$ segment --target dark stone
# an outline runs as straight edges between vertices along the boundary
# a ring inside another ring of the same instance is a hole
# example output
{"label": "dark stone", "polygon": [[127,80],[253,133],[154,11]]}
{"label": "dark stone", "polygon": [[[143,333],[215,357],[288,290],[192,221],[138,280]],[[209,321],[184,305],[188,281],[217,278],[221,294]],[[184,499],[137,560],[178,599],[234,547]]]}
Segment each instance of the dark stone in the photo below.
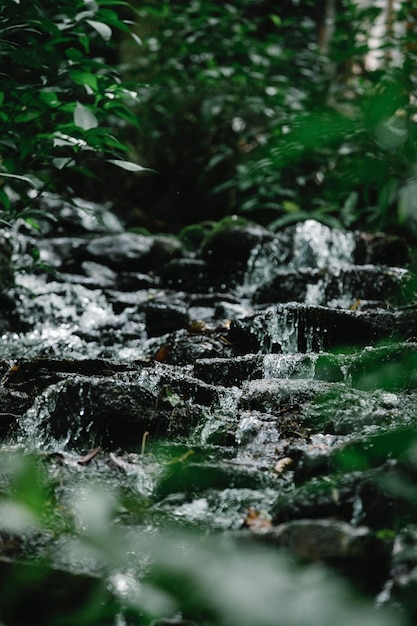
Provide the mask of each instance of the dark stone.
{"label": "dark stone", "polygon": [[241,357],[225,358],[198,359],[194,364],[193,370],[194,376],[208,383],[227,386],[240,385],[247,379],[260,372],[262,364],[262,358],[257,355],[246,355]]}
{"label": "dark stone", "polygon": [[[416,508],[414,502],[404,498],[396,490],[396,486],[404,483],[404,477],[397,465],[388,463],[384,466],[371,470],[350,472],[313,478],[290,493],[279,496],[273,505],[271,511],[273,523],[278,524],[298,519],[310,518],[314,519],[327,518],[335,518],[349,523],[362,524],[376,530],[388,528],[395,528],[398,523],[402,525],[415,521]],[[388,484],[392,487],[387,489]]]}
{"label": "dark stone", "polygon": [[134,292],[138,290],[144,290],[158,287],[159,282],[157,278],[148,274],[141,273],[135,272],[119,272],[117,280],[117,288],[124,292]]}
{"label": "dark stone", "polygon": [[248,318],[233,321],[228,337],[238,354],[261,351],[270,352],[299,352],[328,350],[336,347],[369,345],[386,338],[413,338],[417,336],[417,312],[413,310],[401,311],[360,311],[332,309],[327,307],[291,304],[279,305],[275,308],[270,307],[265,311]]}
{"label": "dark stone", "polygon": [[14,288],[4,292],[0,292],[0,332],[5,331],[18,331],[27,328],[27,325],[21,322],[18,309],[18,299],[17,292]]}
{"label": "dark stone", "polygon": [[[5,437],[10,435],[20,416],[24,414],[26,410],[30,407],[33,401],[33,396],[21,390],[9,389],[3,386],[0,386],[0,437]],[[3,385],[5,380],[7,380],[7,373],[3,378]]]}
{"label": "dark stone", "polygon": [[[304,416],[304,421],[318,433],[311,435],[309,443],[301,442],[290,446],[289,453],[298,458],[294,479],[297,483],[305,482],[315,476],[330,474],[343,470],[348,472],[366,470],[383,466],[388,458],[392,462],[403,463],[406,473],[412,470],[407,463],[412,462],[413,446],[417,446],[415,427],[417,416],[414,397],[395,406],[384,406],[383,394],[368,399],[362,395],[348,390],[338,395],[335,390],[333,400],[328,404],[326,398],[318,398],[324,408],[314,407],[314,401]],[[409,483],[409,477],[403,475],[404,484]]]}
{"label": "dark stone", "polygon": [[253,297],[255,302],[260,304],[264,303],[285,302],[304,302],[306,298],[308,286],[316,284],[322,279],[323,275],[322,271],[315,269],[304,269],[297,270],[280,270],[271,281],[260,286],[255,292]]}
{"label": "dark stone", "polygon": [[30,411],[31,422],[35,424],[44,440],[57,439],[65,439],[69,433],[71,446],[75,448],[81,447],[103,445],[114,449],[121,446],[129,450],[139,450],[142,436],[146,431],[152,434],[165,434],[168,426],[168,413],[157,408],[157,395],[139,383],[77,376],[49,387],[38,397]]}
{"label": "dark stone", "polygon": [[372,266],[366,267],[355,267],[319,270],[310,269],[290,270],[282,270],[269,282],[261,286],[254,294],[254,301],[260,303],[287,302],[304,302],[308,295],[308,288],[314,285],[318,286],[315,304],[324,305],[334,299],[349,300],[353,303],[358,300],[373,301],[383,301],[398,295],[407,275],[406,271],[398,268],[384,268]]}
{"label": "dark stone", "polygon": [[51,268],[63,271],[82,273],[82,263],[85,259],[84,255],[86,244],[86,240],[80,237],[52,237],[33,241],[33,245],[40,249],[41,261]]}
{"label": "dark stone", "polygon": [[401,237],[393,235],[388,235],[384,233],[372,233],[355,233],[357,243],[353,261],[358,265],[370,264],[401,267],[407,265],[410,260],[410,253],[408,245],[405,239]]}
{"label": "dark stone", "polygon": [[97,237],[88,242],[85,251],[87,258],[98,263],[102,263],[117,271],[147,271],[151,266],[150,254],[154,243],[153,238],[141,234],[124,232],[110,236]]}
{"label": "dark stone", "polygon": [[333,299],[350,297],[353,300],[369,300],[386,301],[400,293],[401,285],[407,278],[407,271],[393,267],[382,268],[373,265],[365,267],[359,266],[360,267],[343,268],[336,272],[327,272],[324,281],[325,289],[324,287],[326,301]]}
{"label": "dark stone", "polygon": [[61,197],[50,195],[43,195],[39,201],[41,216],[39,220],[42,226],[42,233],[50,236],[54,236],[62,234],[69,235],[81,235],[94,233],[119,233],[123,231],[123,226],[117,216],[104,205],[93,203],[80,198],[75,198],[72,203],[65,202]]}
{"label": "dark stone", "polygon": [[262,380],[252,380],[244,386],[240,402],[241,407],[247,409],[269,412],[278,411],[283,408],[290,408],[299,407],[318,395],[326,392],[329,388],[329,384],[320,381],[283,379],[264,379]]}
{"label": "dark stone", "polygon": [[163,335],[183,328],[187,328],[190,322],[186,307],[180,304],[166,303],[155,301],[150,301],[145,307],[145,319],[147,334],[151,337]]}
{"label": "dark stone", "polygon": [[189,333],[181,330],[171,334],[157,347],[152,350],[151,356],[160,362],[171,365],[182,366],[193,363],[198,359],[209,358],[230,357],[232,354],[232,349],[230,345],[222,339],[222,334],[207,335],[194,333]]}
{"label": "dark stone", "polygon": [[335,519],[303,519],[290,521],[277,526],[271,527],[254,534],[257,540],[267,544],[288,549],[300,562],[311,562],[322,561],[351,578],[356,587],[367,593],[377,593],[386,579],[389,569],[390,551],[393,543],[378,538],[367,526],[357,526]]}
{"label": "dark stone", "polygon": [[161,386],[166,386],[172,392],[179,395],[182,400],[204,406],[217,406],[219,403],[219,391],[218,387],[206,383],[193,377],[167,370],[161,377],[160,382]]}
{"label": "dark stone", "polygon": [[220,223],[208,237],[201,250],[201,257],[205,260],[211,263],[230,264],[230,268],[236,268],[245,269],[250,254],[253,248],[257,245],[273,239],[275,235],[266,229],[254,223],[233,223],[233,219],[229,219],[226,224]]}
{"label": "dark stone", "polygon": [[77,284],[93,289],[99,289],[114,288],[117,278],[117,274],[107,266],[90,261],[86,261],[81,264],[82,275],[73,273],[62,273],[61,276],[66,282]]}
{"label": "dark stone", "polygon": [[368,527],[356,526],[334,519],[303,519],[288,522],[277,526],[273,526],[260,533],[262,539],[271,544],[289,548],[297,558],[310,561],[330,561],[342,559],[353,559],[364,556],[364,552],[370,539],[373,535]]}
{"label": "dark stone", "polygon": [[183,257],[184,253],[183,245],[179,239],[173,236],[155,235],[154,234],[152,247],[150,253],[150,267],[155,270],[173,259],[177,259]]}
{"label": "dark stone", "polygon": [[225,282],[228,278],[224,267],[220,267],[206,262],[200,259],[192,259],[184,258],[171,261],[158,269],[157,272],[163,286],[188,292],[197,293],[205,293],[211,291],[216,291],[226,288]]}
{"label": "dark stone", "polygon": [[80,360],[66,359],[37,358],[32,360],[20,360],[14,364],[7,362],[3,379],[3,385],[10,388],[27,393],[34,390],[41,391],[46,387],[59,381],[78,376],[93,377],[111,377],[125,373],[138,372],[143,368],[151,367],[150,361],[137,361],[131,364],[120,363],[98,359],[84,359]]}
{"label": "dark stone", "polygon": [[87,278],[89,278],[92,282],[92,288],[112,288],[116,284],[117,278],[117,273],[112,270],[107,266],[90,261],[86,261],[82,263],[82,268]]}

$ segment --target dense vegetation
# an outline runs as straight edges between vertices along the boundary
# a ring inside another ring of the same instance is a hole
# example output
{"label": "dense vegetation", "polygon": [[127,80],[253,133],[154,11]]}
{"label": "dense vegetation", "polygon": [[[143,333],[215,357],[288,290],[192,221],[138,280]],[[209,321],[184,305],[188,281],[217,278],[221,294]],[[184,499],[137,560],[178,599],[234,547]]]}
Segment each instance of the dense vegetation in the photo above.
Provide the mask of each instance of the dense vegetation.
{"label": "dense vegetation", "polygon": [[[2,76],[1,107],[1,189],[2,219],[33,213],[33,200],[47,190],[69,195],[86,195],[101,200],[111,197],[124,211],[127,222],[157,230],[176,230],[188,224],[238,213],[274,227],[311,216],[333,224],[372,229],[415,226],[416,106],[415,97],[415,8],[407,1],[395,9],[387,2],[388,15],[372,3],[357,3],[352,0],[296,3],[288,0],[278,7],[270,1],[237,0],[233,3],[200,2],[125,2],[108,0],[61,2],[7,3],[1,10],[0,61]],[[135,177],[131,172],[142,168],[134,163],[123,166],[130,172],[125,177],[104,162],[120,163],[125,158],[157,170],[158,174]],[[368,33],[379,19],[383,30],[376,42]],[[134,37],[126,21],[135,20]],[[83,176],[97,178],[90,186]]]}
{"label": "dense vegetation", "polygon": [[129,148],[122,140],[118,129],[126,123],[136,124],[136,118],[129,105],[136,99],[136,93],[121,81],[118,71],[105,58],[112,51],[109,47],[114,31],[128,32],[128,27],[114,9],[125,2],[106,0],[62,0],[58,2],[38,1],[27,3],[11,0],[0,7],[0,70],[1,76],[0,109],[0,218],[7,223],[17,217],[23,217],[36,227],[35,219],[38,199],[46,192],[55,192],[69,199],[74,195],[70,182],[77,180],[76,175],[94,176],[95,162],[106,160],[134,171],[141,167],[125,161]]}
{"label": "dense vegetation", "polygon": [[[178,3],[140,2],[138,29],[143,39],[142,51],[130,60],[130,75],[138,79],[140,92],[138,147],[147,164],[159,170],[167,186],[160,216],[166,221],[187,222],[218,218],[230,213],[240,213],[276,227],[312,214],[319,219],[349,227],[388,228],[406,222],[415,209],[411,198],[415,184],[416,132],[414,13],[410,3],[403,2],[395,14],[384,15],[374,2],[363,6],[354,1],[285,3],[241,1],[228,3],[194,1],[180,8]],[[382,19],[383,37],[375,43],[368,34],[377,19]],[[165,212],[174,211],[174,219]]]}

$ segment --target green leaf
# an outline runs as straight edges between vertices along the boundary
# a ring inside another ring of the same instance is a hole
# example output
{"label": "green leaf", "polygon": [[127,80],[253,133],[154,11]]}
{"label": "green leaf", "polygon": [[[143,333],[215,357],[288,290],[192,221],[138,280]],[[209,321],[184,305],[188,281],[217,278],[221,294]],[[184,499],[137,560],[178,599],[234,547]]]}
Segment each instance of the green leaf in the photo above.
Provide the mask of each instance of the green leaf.
{"label": "green leaf", "polygon": [[0,179],[3,178],[8,178],[20,180],[20,181],[25,182],[36,188],[36,186],[33,181],[29,178],[25,176],[12,174],[1,172],[0,175]]}
{"label": "green leaf", "polygon": [[106,41],[110,40],[112,36],[112,30],[107,24],[93,20],[86,20],[89,25],[98,32],[101,37]]}
{"label": "green leaf", "polygon": [[278,27],[282,25],[282,21],[280,17],[277,15],[270,15],[270,18],[274,25]]}
{"label": "green leaf", "polygon": [[132,32],[131,32],[130,35],[133,40],[140,46],[144,45],[142,43],[142,41],[141,39],[136,33]]}
{"label": "green leaf", "polygon": [[75,164],[75,160],[70,157],[65,157],[67,158],[54,158],[52,161],[53,164],[57,169],[62,170],[65,168]]}
{"label": "green leaf", "polygon": [[156,170],[149,169],[130,161],[116,160],[112,159],[108,159],[108,162],[118,167],[131,172],[147,171],[152,172]]}
{"label": "green leaf", "polygon": [[[32,227],[39,232],[43,231],[40,225],[37,220],[32,217],[28,217],[24,218],[24,220],[28,225]],[[38,248],[32,248],[30,252],[31,255],[34,260],[39,260],[40,256],[40,252]]]}
{"label": "green leaf", "polygon": [[87,84],[94,92],[98,91],[98,82],[97,78],[93,73],[89,72],[82,71],[76,70],[70,70],[69,74],[71,78],[76,84],[85,87]]}
{"label": "green leaf", "polygon": [[95,115],[85,106],[79,102],[77,102],[74,112],[74,124],[84,130],[89,130],[98,126],[98,121]]}

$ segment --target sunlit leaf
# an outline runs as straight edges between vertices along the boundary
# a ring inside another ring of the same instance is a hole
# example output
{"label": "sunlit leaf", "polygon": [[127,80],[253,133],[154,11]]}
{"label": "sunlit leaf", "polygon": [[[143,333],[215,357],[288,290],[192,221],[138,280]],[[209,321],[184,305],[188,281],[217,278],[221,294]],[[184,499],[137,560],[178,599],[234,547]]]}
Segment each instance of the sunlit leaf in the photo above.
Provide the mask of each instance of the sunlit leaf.
{"label": "sunlit leaf", "polygon": [[108,159],[108,162],[118,167],[131,172],[148,171],[155,171],[148,168],[146,168],[130,161],[117,160],[113,159]]}
{"label": "sunlit leaf", "polygon": [[75,125],[85,130],[89,130],[98,126],[98,121],[96,117],[89,109],[79,102],[77,102],[74,112],[74,121]]}
{"label": "sunlit leaf", "polygon": [[7,178],[19,180],[27,183],[34,187],[36,187],[36,186],[31,179],[25,176],[18,175],[1,172],[0,175],[0,179],[3,178]]}
{"label": "sunlit leaf", "polygon": [[138,45],[142,46],[142,42],[141,38],[135,33],[133,31],[130,35]]}
{"label": "sunlit leaf", "polygon": [[58,169],[61,170],[65,168],[75,164],[75,160],[70,157],[66,157],[68,158],[54,158],[52,161],[53,165]]}
{"label": "sunlit leaf", "polygon": [[101,37],[106,41],[110,40],[112,36],[112,30],[107,24],[93,20],[87,20],[88,24],[98,32]]}

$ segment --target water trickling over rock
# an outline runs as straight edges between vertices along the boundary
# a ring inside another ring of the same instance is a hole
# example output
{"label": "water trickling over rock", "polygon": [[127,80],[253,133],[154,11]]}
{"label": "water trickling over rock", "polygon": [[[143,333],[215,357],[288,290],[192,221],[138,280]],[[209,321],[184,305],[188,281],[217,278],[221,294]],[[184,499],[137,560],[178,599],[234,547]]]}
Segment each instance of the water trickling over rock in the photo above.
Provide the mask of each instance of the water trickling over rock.
{"label": "water trickling over rock", "polygon": [[[68,236],[51,228],[47,239],[37,241],[42,261],[50,263],[52,273],[21,274],[6,296],[17,305],[3,311],[1,343],[1,431],[7,443],[40,456],[53,479],[54,496],[61,507],[85,497],[89,476],[120,499],[119,511],[111,523],[129,537],[125,552],[134,554],[132,535],[157,534],[178,524],[213,532],[226,530],[289,548],[304,559],[338,563],[347,576],[354,574],[363,582],[362,568],[368,554],[373,562],[365,572],[379,591],[389,579],[393,558],[380,536],[381,522],[376,511],[380,509],[394,529],[395,505],[408,525],[413,520],[414,504],[405,498],[398,504],[391,485],[414,472],[416,361],[417,316],[413,306],[403,307],[402,290],[410,278],[402,240],[338,231],[311,220],[274,233],[255,225],[231,224],[212,233],[200,251],[191,253],[170,238],[134,236],[120,232],[109,218],[99,230],[81,224]],[[62,544],[47,546],[49,556],[62,568]],[[116,564],[107,574],[122,585],[124,570]],[[33,243],[34,233],[19,236]],[[330,537],[327,552],[321,546]],[[395,259],[395,267],[385,261]]]}

